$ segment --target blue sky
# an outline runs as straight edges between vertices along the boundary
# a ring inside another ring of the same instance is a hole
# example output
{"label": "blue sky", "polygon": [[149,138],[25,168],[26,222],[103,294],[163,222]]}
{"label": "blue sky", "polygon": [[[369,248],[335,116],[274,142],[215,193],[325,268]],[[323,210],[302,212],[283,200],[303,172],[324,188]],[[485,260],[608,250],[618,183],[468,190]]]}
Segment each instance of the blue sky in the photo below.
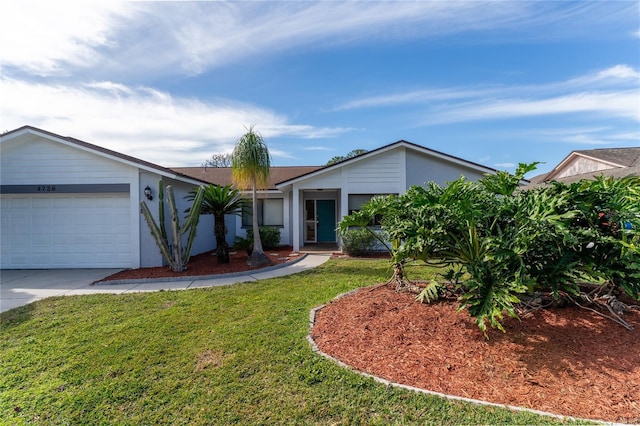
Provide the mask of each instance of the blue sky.
{"label": "blue sky", "polygon": [[498,169],[513,171],[518,162],[542,161],[538,172],[547,171],[573,150],[640,146],[640,1],[552,1],[280,2],[33,2],[8,0],[0,5],[3,23],[0,27],[0,127],[3,132],[27,124],[90,142],[166,166],[198,166],[213,153],[229,152],[250,124],[264,136],[276,165],[319,165],[355,149],[373,149],[402,139]]}

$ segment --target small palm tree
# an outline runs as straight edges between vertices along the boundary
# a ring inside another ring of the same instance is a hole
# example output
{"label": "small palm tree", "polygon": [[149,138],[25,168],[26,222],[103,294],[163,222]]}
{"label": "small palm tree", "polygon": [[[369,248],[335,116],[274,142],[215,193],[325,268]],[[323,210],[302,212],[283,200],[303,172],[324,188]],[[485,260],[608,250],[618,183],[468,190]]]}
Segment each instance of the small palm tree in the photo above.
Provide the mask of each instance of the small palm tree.
{"label": "small palm tree", "polygon": [[262,136],[253,130],[253,125],[248,130],[237,142],[232,154],[232,177],[234,182],[241,188],[252,188],[252,206],[253,210],[252,219],[253,238],[254,242],[252,254],[249,257],[247,263],[251,266],[257,266],[269,263],[269,259],[264,253],[259,233],[257,211],[257,190],[267,186],[271,163],[270,154]]}
{"label": "small palm tree", "polygon": [[[214,218],[214,233],[217,246],[216,252],[218,264],[230,263],[229,252],[229,246],[226,240],[227,229],[225,223],[225,215],[240,214],[245,203],[239,190],[235,189],[230,185],[223,186],[211,185],[206,185],[201,207],[201,214],[212,214]],[[197,192],[191,191],[187,197],[188,200],[193,200]]]}

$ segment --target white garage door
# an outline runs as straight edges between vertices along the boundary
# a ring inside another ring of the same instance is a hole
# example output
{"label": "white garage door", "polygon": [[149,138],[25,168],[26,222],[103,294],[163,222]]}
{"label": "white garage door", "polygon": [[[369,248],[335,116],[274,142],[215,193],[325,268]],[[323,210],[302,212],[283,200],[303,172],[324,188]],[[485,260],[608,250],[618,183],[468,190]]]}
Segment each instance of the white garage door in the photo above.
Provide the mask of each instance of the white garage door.
{"label": "white garage door", "polygon": [[0,201],[1,233],[0,268],[5,269],[89,268],[130,267],[132,262],[130,227],[129,194],[36,194],[10,195],[4,194]]}

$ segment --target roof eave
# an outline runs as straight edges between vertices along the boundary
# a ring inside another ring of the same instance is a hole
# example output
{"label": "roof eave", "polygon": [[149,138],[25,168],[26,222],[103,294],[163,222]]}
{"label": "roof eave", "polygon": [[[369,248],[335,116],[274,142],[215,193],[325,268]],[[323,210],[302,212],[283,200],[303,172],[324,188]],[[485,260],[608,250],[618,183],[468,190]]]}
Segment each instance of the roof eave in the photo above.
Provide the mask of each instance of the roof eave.
{"label": "roof eave", "polygon": [[440,159],[444,159],[463,166],[473,168],[484,173],[497,173],[495,169],[437,151],[416,144],[405,140],[398,141],[348,159],[343,160],[339,162],[312,172],[284,181],[276,183],[276,187],[284,191],[296,183],[336,169],[371,157],[389,151],[398,147],[404,147],[427,154]]}
{"label": "roof eave", "polygon": [[573,151],[563,159],[552,171],[548,173],[544,180],[547,181],[553,180],[556,175],[563,169],[566,164],[576,157],[586,158],[593,161],[610,165],[614,168],[620,168],[625,166],[609,161],[599,158],[591,156],[585,154],[580,152]]}
{"label": "roof eave", "polygon": [[142,160],[101,147],[89,143],[81,140],[70,137],[66,137],[47,131],[31,126],[26,125],[16,129],[0,135],[0,142],[5,142],[27,134],[32,134],[52,140],[66,146],[72,147],[87,152],[142,170],[160,175],[164,177],[187,182],[196,185],[200,185],[206,182],[178,173],[170,169]]}

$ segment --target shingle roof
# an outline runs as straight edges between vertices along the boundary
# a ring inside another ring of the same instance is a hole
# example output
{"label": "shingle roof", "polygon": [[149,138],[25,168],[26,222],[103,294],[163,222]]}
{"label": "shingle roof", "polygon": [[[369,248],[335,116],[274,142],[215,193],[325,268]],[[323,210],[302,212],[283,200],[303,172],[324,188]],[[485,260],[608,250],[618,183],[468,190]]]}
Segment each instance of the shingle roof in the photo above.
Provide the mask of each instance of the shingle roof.
{"label": "shingle roof", "polygon": [[[226,185],[232,183],[231,168],[227,167],[177,167],[171,169],[179,173],[216,185]],[[276,190],[276,183],[288,180],[317,170],[322,168],[322,166],[287,166],[277,167],[271,166],[267,189]]]}
{"label": "shingle roof", "polygon": [[630,148],[610,148],[586,150],[577,150],[573,152],[619,165],[623,167],[631,167],[635,165],[640,165],[640,147],[632,147]]}
{"label": "shingle roof", "polygon": [[[603,175],[608,177],[619,178],[631,175],[635,175],[640,176],[640,147],[632,147],[628,148],[613,148],[586,150],[579,150],[573,151],[557,166],[551,172],[539,175],[531,178],[529,187],[541,185],[548,181],[553,180],[569,184],[584,179],[592,179],[597,176]],[[559,167],[569,159],[576,156],[586,156],[597,160],[601,160],[612,164],[613,168],[598,171],[594,171],[575,175],[558,178],[553,177]]]}

